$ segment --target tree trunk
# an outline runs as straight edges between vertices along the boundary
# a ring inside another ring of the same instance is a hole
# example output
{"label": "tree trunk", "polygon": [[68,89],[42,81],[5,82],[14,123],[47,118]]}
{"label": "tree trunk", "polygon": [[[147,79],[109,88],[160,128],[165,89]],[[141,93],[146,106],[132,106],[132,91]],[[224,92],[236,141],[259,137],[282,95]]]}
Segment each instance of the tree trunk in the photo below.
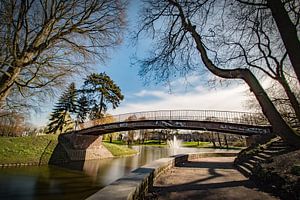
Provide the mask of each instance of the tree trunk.
{"label": "tree trunk", "polygon": [[217,133],[218,142],[220,147],[222,147],[221,138],[220,140],[220,135],[221,134]]}
{"label": "tree trunk", "polygon": [[196,27],[191,25],[191,23],[183,21],[184,27],[185,25],[186,30],[190,32],[193,38],[196,43],[197,48],[200,54],[201,58],[207,69],[217,76],[228,79],[241,79],[245,81],[248,85],[255,96],[259,103],[262,108],[262,111],[272,126],[274,133],[282,137],[285,141],[291,145],[296,146],[300,146],[300,138],[297,134],[283,119],[280,114],[271,101],[265,91],[260,84],[257,79],[249,69],[244,69],[240,68],[234,69],[222,69],[217,67],[213,63],[208,57],[206,50],[203,44],[200,36],[195,29]]}
{"label": "tree trunk", "polygon": [[284,89],[286,94],[287,94],[288,97],[292,107],[299,122],[300,122],[300,108],[299,103],[295,95],[292,91],[289,85],[284,77],[285,76],[281,77],[282,78],[278,80]]}
{"label": "tree trunk", "polygon": [[159,144],[161,144],[161,134],[164,132],[161,131],[159,135]]}
{"label": "tree trunk", "polygon": [[300,84],[300,58],[299,54],[300,50],[300,42],[297,35],[297,31],[295,26],[292,22],[286,10],[285,9],[283,4],[281,0],[267,0],[268,7],[271,9],[272,15],[275,21],[280,34],[286,49],[291,62],[299,82]]}
{"label": "tree trunk", "polygon": [[265,115],[272,126],[273,130],[274,133],[282,137],[284,140],[292,145],[296,146],[300,146],[300,138],[297,134],[283,119],[280,114],[277,110],[256,78],[248,69],[246,69],[242,71],[242,78],[249,86],[253,92],[262,108],[262,110]]}
{"label": "tree trunk", "polygon": [[211,138],[210,136],[211,140],[212,144],[213,142],[213,147],[216,148],[215,140],[214,133],[211,133]]}
{"label": "tree trunk", "polygon": [[103,93],[101,93],[100,103],[99,112],[100,117],[102,118],[101,113],[102,113],[103,105],[104,98],[103,97]]}
{"label": "tree trunk", "polygon": [[16,80],[21,71],[21,68],[19,67],[10,67],[7,71],[8,74],[3,74],[0,80],[0,108],[4,105],[5,101],[11,90],[15,80]]}
{"label": "tree trunk", "polygon": [[226,134],[224,134],[224,139],[227,150],[228,148],[228,143]]}
{"label": "tree trunk", "polygon": [[[207,69],[217,76],[228,79],[241,79],[245,81],[248,85],[258,101],[261,107],[264,114],[272,126],[274,133],[282,137],[285,141],[291,145],[295,146],[300,147],[300,137],[283,119],[278,111],[273,104],[260,84],[252,72],[248,69],[236,68],[238,69],[222,69],[215,66],[208,56],[205,48],[200,36],[196,30],[196,28],[185,15],[183,10],[179,3],[172,0],[167,1],[177,8],[179,13],[178,13],[182,23],[182,27],[188,32],[190,33],[196,44],[196,47],[200,54],[201,59]],[[289,46],[291,57],[297,56],[300,51],[300,47],[299,42],[297,39],[297,35],[294,30],[291,23],[288,28],[288,32],[294,33],[291,37],[289,34],[284,35],[283,40],[289,40],[288,44],[291,45],[290,43],[296,43],[296,45]],[[273,0],[275,1],[268,0],[270,6],[277,7],[281,7],[277,5],[279,0]],[[297,69],[300,62],[296,61],[294,68]],[[283,17],[279,14],[279,18],[283,21]],[[298,80],[300,80],[300,70],[299,72]],[[283,31],[287,31],[280,28],[280,32]],[[292,38],[290,42],[288,36]],[[290,19],[285,17],[284,20]],[[277,10],[276,13],[278,15]]]}

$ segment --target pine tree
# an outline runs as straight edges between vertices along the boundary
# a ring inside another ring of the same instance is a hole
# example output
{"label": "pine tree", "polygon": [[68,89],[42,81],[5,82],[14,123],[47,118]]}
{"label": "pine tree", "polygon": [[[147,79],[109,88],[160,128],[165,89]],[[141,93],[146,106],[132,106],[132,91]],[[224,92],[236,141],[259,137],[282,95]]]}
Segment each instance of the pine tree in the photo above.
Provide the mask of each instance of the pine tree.
{"label": "pine tree", "polygon": [[[120,101],[124,99],[124,97],[121,93],[121,90],[114,82],[106,73],[101,73],[99,74],[93,73],[86,78],[84,82],[83,88],[82,92],[86,94],[91,108],[90,113],[90,119],[95,119],[103,117],[108,107],[108,104],[111,104],[114,110],[120,103]],[[95,100],[99,98],[99,101]]]}
{"label": "pine tree", "polygon": [[74,82],[73,84],[72,82],[68,87],[66,91],[62,94],[57,103],[51,115],[50,122],[48,125],[48,129],[47,133],[53,133],[53,134],[66,132],[73,129],[74,125],[74,123],[71,117],[71,114],[76,112],[77,108],[76,100],[77,98],[77,93]]}
{"label": "pine tree", "polygon": [[83,123],[86,118],[88,114],[90,109],[89,108],[89,104],[87,98],[84,96],[82,96],[78,99],[77,104],[77,112],[76,110],[77,116],[77,122],[79,123]]}

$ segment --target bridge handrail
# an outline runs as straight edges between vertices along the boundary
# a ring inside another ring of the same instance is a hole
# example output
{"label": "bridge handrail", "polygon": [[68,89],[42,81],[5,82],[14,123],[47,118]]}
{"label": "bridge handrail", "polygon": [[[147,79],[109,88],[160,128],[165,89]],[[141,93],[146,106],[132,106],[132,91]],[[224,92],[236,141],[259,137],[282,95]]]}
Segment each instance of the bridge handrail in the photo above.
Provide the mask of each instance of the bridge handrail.
{"label": "bridge handrail", "polygon": [[85,129],[93,126],[106,124],[113,123],[117,123],[129,121],[154,120],[186,120],[205,121],[222,122],[243,124],[254,125],[269,125],[268,121],[262,113],[257,113],[234,111],[229,111],[207,110],[158,110],[156,111],[149,111],[135,112],[116,115],[109,115],[104,117],[100,119],[93,120],[79,124],[77,130]]}

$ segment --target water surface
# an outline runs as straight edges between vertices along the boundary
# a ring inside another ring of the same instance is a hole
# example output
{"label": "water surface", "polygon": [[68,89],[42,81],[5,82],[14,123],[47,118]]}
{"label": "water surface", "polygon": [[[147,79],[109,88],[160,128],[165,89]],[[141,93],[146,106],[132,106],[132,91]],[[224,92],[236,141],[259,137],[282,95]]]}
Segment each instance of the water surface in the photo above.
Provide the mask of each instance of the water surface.
{"label": "water surface", "polygon": [[145,146],[132,146],[140,153],[134,156],[81,162],[73,162],[64,167],[48,166],[43,166],[39,167],[35,166],[6,168],[0,169],[0,199],[19,200],[65,200],[69,199],[76,200],[84,199],[97,191],[133,170],[141,166],[163,157],[167,157],[174,154],[197,152],[219,151],[221,150],[186,148],[171,150],[165,147]]}

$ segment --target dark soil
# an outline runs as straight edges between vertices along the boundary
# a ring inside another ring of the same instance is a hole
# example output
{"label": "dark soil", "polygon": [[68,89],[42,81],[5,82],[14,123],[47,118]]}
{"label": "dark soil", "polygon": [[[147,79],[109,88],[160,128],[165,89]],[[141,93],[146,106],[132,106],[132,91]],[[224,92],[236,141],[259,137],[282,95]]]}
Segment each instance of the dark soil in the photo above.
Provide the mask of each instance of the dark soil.
{"label": "dark soil", "polygon": [[257,182],[262,181],[261,184],[267,190],[271,191],[280,196],[282,199],[293,200],[291,199],[300,200],[300,179],[299,172],[294,170],[295,166],[300,166],[300,150],[295,150],[281,155],[275,156],[270,159],[268,163],[263,163],[257,170],[257,172],[253,178],[257,178]]}

